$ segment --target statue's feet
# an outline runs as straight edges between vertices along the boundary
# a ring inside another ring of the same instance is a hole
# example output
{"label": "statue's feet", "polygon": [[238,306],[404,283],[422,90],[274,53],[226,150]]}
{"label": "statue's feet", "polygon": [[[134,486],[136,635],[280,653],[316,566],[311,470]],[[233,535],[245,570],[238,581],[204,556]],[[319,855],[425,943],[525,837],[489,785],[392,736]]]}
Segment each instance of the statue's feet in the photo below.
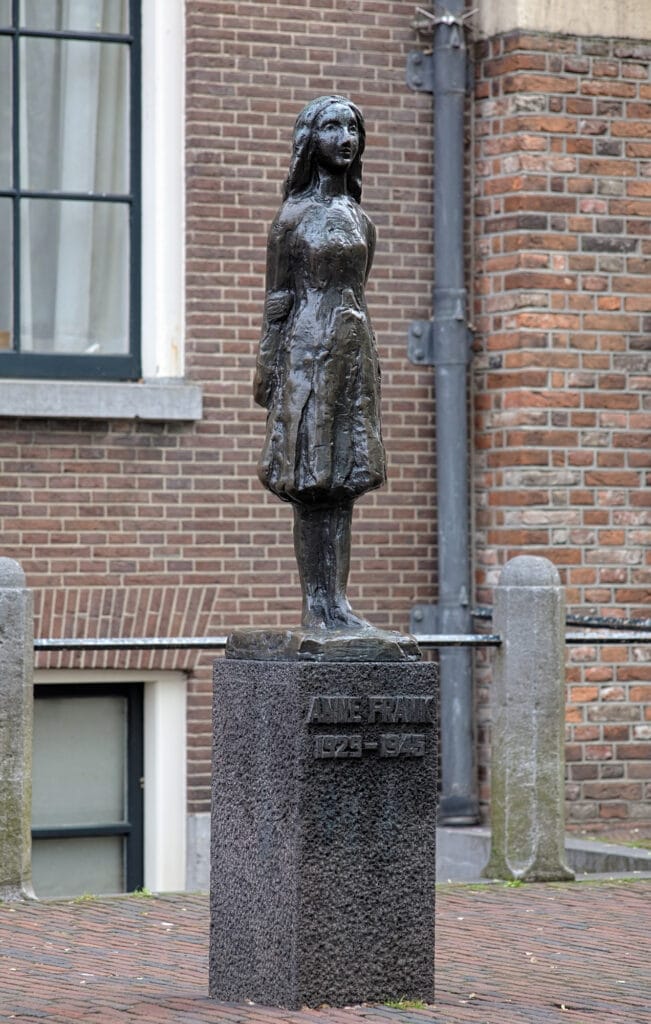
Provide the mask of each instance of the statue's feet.
{"label": "statue's feet", "polygon": [[356,629],[364,629],[370,627],[370,623],[366,620],[354,613],[350,604],[346,599],[342,599],[335,604],[331,611],[332,616],[335,628]]}
{"label": "statue's feet", "polygon": [[322,630],[330,628],[326,608],[319,602],[313,601],[309,601],[303,605],[302,619],[301,619],[303,627],[310,630]]}
{"label": "statue's feet", "polygon": [[356,630],[370,628],[368,621],[355,614],[347,601],[343,600],[328,607],[317,602],[312,602],[303,608],[302,621],[303,628],[317,630],[331,629]]}

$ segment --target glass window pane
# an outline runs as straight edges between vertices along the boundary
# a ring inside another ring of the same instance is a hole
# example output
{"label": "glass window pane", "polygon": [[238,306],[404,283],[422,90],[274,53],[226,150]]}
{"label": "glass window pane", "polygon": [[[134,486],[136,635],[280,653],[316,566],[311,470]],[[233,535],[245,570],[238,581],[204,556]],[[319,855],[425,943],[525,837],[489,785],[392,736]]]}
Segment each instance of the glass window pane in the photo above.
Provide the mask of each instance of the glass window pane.
{"label": "glass window pane", "polygon": [[0,189],[10,188],[13,182],[12,165],[12,152],[13,154],[11,123],[12,119],[12,82],[11,78],[12,64],[12,55],[11,40],[6,37],[0,37]]}
{"label": "glass window pane", "polygon": [[12,347],[13,318],[13,283],[12,222],[12,201],[7,199],[0,199],[0,351],[6,351]]}
{"label": "glass window pane", "polygon": [[124,33],[128,33],[128,0],[23,0],[21,27],[32,29]]}
{"label": "glass window pane", "polygon": [[36,895],[41,898],[72,897],[87,894],[109,894],[125,892],[124,867],[124,852],[125,840],[121,837],[104,837],[34,840],[32,848],[32,861],[33,883]]}
{"label": "glass window pane", "polygon": [[21,208],[21,350],[28,352],[100,355],[129,354],[129,324],[128,295],[129,273],[129,207],[121,203],[43,200],[22,200]]}
{"label": "glass window pane", "polygon": [[129,49],[127,45],[78,41],[26,38],[21,41],[21,113],[23,124],[21,135],[21,170],[23,187],[33,190],[124,194],[129,191],[128,155],[129,151]]}
{"label": "glass window pane", "polygon": [[32,818],[34,827],[102,824],[126,821],[126,748],[127,706],[126,697],[40,697],[34,703],[34,741]]}
{"label": "glass window pane", "polygon": [[11,0],[0,0],[0,27],[6,27],[10,26],[12,22],[11,5]]}

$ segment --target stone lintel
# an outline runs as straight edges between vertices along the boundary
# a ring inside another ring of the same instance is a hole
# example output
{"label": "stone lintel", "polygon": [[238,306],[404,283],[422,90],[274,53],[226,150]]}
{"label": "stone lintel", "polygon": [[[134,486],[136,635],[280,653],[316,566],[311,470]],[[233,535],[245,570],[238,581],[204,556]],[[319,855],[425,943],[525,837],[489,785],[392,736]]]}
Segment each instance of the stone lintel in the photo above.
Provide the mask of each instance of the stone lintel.
{"label": "stone lintel", "polygon": [[569,35],[651,40],[651,4],[646,0],[573,0],[568,5],[567,0],[481,0],[473,5],[479,9],[472,21],[481,35],[490,36],[511,32],[517,29]]}

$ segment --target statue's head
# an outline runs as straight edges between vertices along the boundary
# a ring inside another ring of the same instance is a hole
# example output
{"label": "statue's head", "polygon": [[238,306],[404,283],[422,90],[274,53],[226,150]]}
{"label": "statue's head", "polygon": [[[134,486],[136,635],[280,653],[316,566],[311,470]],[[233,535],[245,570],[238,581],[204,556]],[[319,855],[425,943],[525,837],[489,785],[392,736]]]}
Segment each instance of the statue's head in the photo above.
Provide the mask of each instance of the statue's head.
{"label": "statue's head", "polygon": [[327,115],[329,107],[345,105],[354,117],[357,127],[358,142],[357,151],[346,173],[347,188],[351,196],[359,203],[361,196],[362,186],[361,182],[362,159],[365,143],[365,129],[363,117],[358,107],[347,98],[337,95],[325,95],[312,100],[299,114],[294,125],[292,156],[288,175],[285,184],[284,197],[297,196],[309,190],[316,180],[318,165],[318,157],[315,141],[316,131]]}

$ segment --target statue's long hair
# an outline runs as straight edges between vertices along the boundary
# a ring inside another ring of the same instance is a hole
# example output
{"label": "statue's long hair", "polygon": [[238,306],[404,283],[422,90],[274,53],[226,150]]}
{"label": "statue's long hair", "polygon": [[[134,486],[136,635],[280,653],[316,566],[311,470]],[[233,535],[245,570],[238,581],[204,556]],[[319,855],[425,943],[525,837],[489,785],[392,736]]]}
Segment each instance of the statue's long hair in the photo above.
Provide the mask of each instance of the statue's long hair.
{"label": "statue's long hair", "polygon": [[337,95],[327,95],[313,99],[299,114],[294,125],[292,156],[288,175],[285,183],[283,199],[300,195],[309,189],[315,180],[317,171],[314,140],[314,129],[321,115],[330,104],[341,103],[349,107],[356,120],[358,129],[358,148],[357,153],[346,175],[346,183],[350,195],[359,203],[361,199],[362,187],[362,156],[365,146],[365,129],[363,116],[358,107],[347,98]]}

